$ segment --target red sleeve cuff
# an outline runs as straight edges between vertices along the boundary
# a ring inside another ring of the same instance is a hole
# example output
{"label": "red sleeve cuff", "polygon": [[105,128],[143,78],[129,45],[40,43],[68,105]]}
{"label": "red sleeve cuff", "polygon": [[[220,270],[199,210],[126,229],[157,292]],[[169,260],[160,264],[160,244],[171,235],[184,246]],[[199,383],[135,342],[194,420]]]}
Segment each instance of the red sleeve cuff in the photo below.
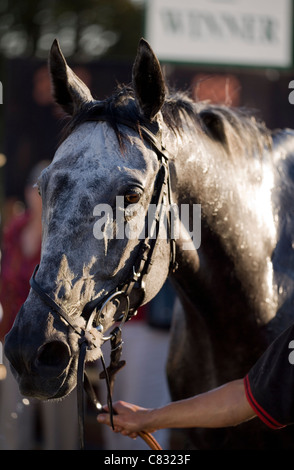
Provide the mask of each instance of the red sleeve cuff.
{"label": "red sleeve cuff", "polygon": [[269,427],[273,429],[279,429],[285,427],[285,425],[283,425],[277,421],[268,413],[261,407],[254,397],[252,393],[248,376],[247,374],[244,379],[244,382],[246,397],[250,405],[253,409],[259,418]]}

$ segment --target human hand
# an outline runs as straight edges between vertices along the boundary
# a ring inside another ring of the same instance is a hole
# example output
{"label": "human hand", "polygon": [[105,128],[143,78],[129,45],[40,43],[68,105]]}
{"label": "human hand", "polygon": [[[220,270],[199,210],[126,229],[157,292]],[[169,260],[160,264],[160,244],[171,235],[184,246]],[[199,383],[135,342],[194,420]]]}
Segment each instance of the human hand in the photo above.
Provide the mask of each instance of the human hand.
{"label": "human hand", "polygon": [[[113,406],[115,411],[114,417],[113,415],[114,432],[118,432],[123,435],[128,436],[132,438],[136,438],[139,432],[143,431],[152,432],[148,425],[148,418],[150,413],[150,409],[143,408],[133,404],[121,401],[117,401]],[[109,411],[107,407],[103,407],[106,413],[102,413],[98,415],[97,419],[99,423],[103,423],[111,426]]]}

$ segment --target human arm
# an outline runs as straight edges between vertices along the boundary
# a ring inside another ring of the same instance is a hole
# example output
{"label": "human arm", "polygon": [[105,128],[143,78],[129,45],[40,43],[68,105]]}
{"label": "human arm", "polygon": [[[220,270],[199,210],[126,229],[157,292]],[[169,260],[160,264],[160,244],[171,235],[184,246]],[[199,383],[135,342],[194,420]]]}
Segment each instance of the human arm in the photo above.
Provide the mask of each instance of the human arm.
{"label": "human arm", "polygon": [[[237,425],[254,417],[255,413],[249,404],[246,397],[243,379],[239,379],[228,383],[222,386],[205,393],[183,400],[172,402],[160,408],[154,409],[147,409],[123,402],[118,402],[113,405],[117,413],[114,417],[114,421],[115,431],[135,438],[139,431],[153,432],[156,430],[164,428],[179,428],[196,427],[217,428]],[[102,414],[98,416],[98,422],[110,425],[109,414]]]}

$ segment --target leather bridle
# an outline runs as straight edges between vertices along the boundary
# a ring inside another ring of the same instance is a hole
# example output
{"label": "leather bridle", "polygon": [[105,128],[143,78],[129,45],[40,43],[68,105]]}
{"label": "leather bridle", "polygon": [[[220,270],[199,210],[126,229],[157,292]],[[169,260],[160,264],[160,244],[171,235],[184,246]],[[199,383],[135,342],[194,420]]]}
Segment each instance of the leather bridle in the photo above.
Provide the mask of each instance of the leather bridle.
{"label": "leather bridle", "polygon": [[[142,303],[145,295],[145,279],[149,272],[155,258],[162,212],[164,207],[164,197],[167,196],[169,208],[172,202],[171,193],[168,154],[157,134],[152,133],[146,126],[138,125],[130,121],[119,118],[119,124],[137,131],[152,148],[156,152],[159,163],[159,167],[156,177],[151,202],[156,208],[150,231],[146,213],[145,224],[148,228],[148,232],[145,238],[140,241],[137,257],[126,281],[102,298],[91,300],[84,307],[81,315],[86,321],[86,328],[81,328],[76,325],[73,320],[52,298],[37,282],[35,278],[38,268],[36,267],[30,281],[31,287],[52,310],[58,314],[79,337],[79,351],[77,382],[77,393],[80,439],[80,448],[84,449],[84,404],[83,391],[85,390],[96,409],[97,413],[105,412],[95,394],[85,370],[85,361],[87,350],[95,348],[95,342],[90,330],[95,328],[103,335],[103,328],[102,324],[103,312],[108,303],[124,299],[126,306],[120,317],[116,321],[120,324],[107,336],[103,336],[103,341],[111,340],[111,358],[110,365],[106,368],[102,352],[101,357],[103,371],[99,376],[106,379],[108,395],[108,405],[111,423],[113,428],[113,415],[115,411],[112,405],[112,392],[115,373],[125,365],[125,361],[120,360],[122,348],[121,331],[122,325],[133,317]],[[175,241],[172,231],[170,209],[167,214],[168,235],[170,242],[170,270],[174,271],[177,267],[175,257]],[[141,432],[140,435],[152,449],[161,450],[160,446],[149,433]],[[140,299],[135,306],[130,306],[130,297],[134,288],[141,293]],[[95,121],[111,121],[107,116],[96,116],[88,120]]]}

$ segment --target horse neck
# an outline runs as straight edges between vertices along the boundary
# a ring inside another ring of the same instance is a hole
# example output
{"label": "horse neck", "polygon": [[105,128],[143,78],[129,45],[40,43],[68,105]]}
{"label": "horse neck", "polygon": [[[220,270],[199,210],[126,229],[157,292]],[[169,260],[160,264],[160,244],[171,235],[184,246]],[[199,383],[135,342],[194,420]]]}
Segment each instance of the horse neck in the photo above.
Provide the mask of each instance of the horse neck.
{"label": "horse neck", "polygon": [[234,250],[237,246],[242,248],[244,243],[254,251],[254,246],[250,246],[253,239],[250,229],[258,226],[259,232],[255,238],[259,236],[265,246],[276,242],[276,226],[272,206],[272,192],[275,184],[274,177],[274,171],[271,159],[259,154],[255,157],[247,155],[245,143],[243,152],[239,154],[232,154],[222,145],[213,141],[197,129],[192,129],[186,138],[180,140],[177,144],[177,152],[174,159],[174,186],[176,190],[175,199],[180,208],[184,204],[196,204],[201,205],[202,224],[209,230],[215,233],[222,240],[227,250]]}
{"label": "horse neck", "polygon": [[[180,289],[184,289],[194,303],[195,298],[199,299],[199,285],[203,296],[207,295],[214,290],[216,284],[222,285],[221,297],[228,295],[228,286],[232,276],[236,285],[245,292],[245,296],[272,299],[272,267],[270,258],[276,242],[275,228],[271,206],[271,185],[270,170],[257,158],[250,168],[241,155],[237,165],[221,146],[215,144],[195,133],[194,140],[190,135],[179,149],[175,162],[175,169],[177,185],[177,202],[179,206],[186,203],[201,205],[201,244],[196,254],[182,249],[181,240],[177,244],[179,263],[179,271],[173,276]],[[275,300],[257,314],[265,317],[264,322],[273,315]],[[259,291],[258,296],[253,285],[255,281]],[[188,282],[188,289],[183,286]]]}

